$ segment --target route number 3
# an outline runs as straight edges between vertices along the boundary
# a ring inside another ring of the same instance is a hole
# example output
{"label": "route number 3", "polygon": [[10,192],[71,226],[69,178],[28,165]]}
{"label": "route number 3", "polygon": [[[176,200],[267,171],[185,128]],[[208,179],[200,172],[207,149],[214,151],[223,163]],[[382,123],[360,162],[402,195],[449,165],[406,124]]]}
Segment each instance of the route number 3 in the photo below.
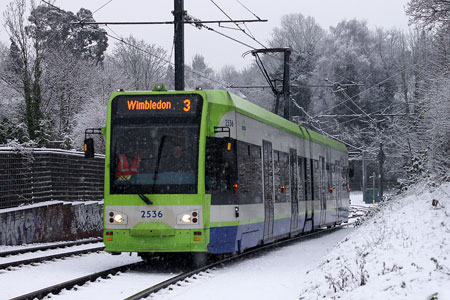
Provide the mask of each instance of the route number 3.
{"label": "route number 3", "polygon": [[191,101],[189,99],[185,99],[187,100],[184,100],[184,105],[183,110],[186,112],[190,111],[191,107]]}

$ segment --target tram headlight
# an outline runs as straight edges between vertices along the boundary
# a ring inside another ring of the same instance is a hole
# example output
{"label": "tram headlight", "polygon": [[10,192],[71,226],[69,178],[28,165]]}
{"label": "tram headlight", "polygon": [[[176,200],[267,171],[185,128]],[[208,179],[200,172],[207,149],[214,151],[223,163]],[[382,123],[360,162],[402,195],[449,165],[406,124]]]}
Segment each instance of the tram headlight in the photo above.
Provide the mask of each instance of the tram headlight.
{"label": "tram headlight", "polygon": [[184,214],[181,219],[184,223],[190,223],[191,221],[191,215],[187,214]]}
{"label": "tram headlight", "polygon": [[123,216],[121,214],[117,214],[114,216],[114,220],[118,223],[121,223],[123,220]]}
{"label": "tram headlight", "polygon": [[109,219],[109,224],[114,225],[114,224],[118,225],[118,224],[122,225],[126,225],[128,221],[128,218],[126,214],[122,212],[112,211],[107,211],[107,215],[109,216],[108,221]]}
{"label": "tram headlight", "polygon": [[177,224],[182,225],[198,225],[199,221],[199,210],[194,210],[186,212],[177,215]]}

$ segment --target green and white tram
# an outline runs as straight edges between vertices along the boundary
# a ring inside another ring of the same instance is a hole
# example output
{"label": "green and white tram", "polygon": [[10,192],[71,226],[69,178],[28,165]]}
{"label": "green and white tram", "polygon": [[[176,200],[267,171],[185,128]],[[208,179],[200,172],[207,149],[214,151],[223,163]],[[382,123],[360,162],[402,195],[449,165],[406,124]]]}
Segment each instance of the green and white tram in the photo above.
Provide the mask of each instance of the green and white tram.
{"label": "green and white tram", "polygon": [[111,252],[136,252],[145,257],[154,253],[176,252],[181,253],[199,252],[215,254],[233,253],[326,226],[333,226],[347,221],[349,204],[348,181],[348,153],[344,144],[297,125],[226,91],[220,90],[166,91],[163,85],[158,85],[153,91],[145,92],[120,91],[112,94],[107,108],[106,143],[104,234],[105,250]]}

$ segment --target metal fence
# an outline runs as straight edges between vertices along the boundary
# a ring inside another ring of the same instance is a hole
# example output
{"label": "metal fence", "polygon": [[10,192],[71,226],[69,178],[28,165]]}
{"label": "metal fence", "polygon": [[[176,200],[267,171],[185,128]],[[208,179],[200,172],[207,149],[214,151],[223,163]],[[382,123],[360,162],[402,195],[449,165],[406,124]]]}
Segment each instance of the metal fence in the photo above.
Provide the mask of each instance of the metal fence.
{"label": "metal fence", "polygon": [[104,161],[104,157],[98,156],[92,159],[84,159],[84,153],[54,149],[24,149],[0,148],[0,208],[14,207],[21,205],[53,200],[70,201],[76,201],[99,200],[103,199]]}

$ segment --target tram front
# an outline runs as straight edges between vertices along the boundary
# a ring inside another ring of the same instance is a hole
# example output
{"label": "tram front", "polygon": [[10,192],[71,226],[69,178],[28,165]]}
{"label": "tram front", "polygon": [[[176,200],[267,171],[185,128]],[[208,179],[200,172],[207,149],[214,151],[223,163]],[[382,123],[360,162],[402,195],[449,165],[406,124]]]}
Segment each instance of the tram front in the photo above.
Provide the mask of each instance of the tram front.
{"label": "tram front", "polygon": [[204,213],[205,209],[204,172],[198,170],[204,170],[204,134],[202,114],[204,102],[202,92],[117,92],[113,94],[108,104],[106,140],[105,205],[104,232],[105,250],[111,252],[138,252],[144,255],[154,252],[206,252],[209,234],[204,227],[205,219]]}

